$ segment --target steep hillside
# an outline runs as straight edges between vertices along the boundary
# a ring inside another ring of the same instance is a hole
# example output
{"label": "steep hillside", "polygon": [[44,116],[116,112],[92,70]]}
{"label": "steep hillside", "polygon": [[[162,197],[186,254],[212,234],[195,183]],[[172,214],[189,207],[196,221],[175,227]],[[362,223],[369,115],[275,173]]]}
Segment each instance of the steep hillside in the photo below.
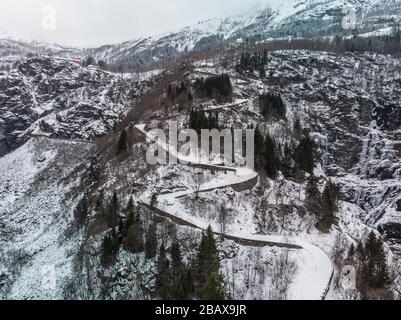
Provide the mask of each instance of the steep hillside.
{"label": "steep hillside", "polygon": [[83,68],[72,62],[49,58],[29,58],[13,64],[12,68],[0,72],[0,157],[24,143],[33,134],[50,136],[60,138],[91,140],[95,137],[103,134],[115,126],[124,116],[135,99],[143,94],[151,87],[154,80],[160,72],[156,71],[145,74],[112,74],[96,68]]}
{"label": "steep hillside", "polygon": [[[294,37],[309,37],[362,34],[369,32],[386,30],[387,34],[392,32],[392,27],[398,27],[400,23],[401,2],[390,0],[383,1],[373,0],[349,0],[345,1],[331,0],[314,0],[302,1],[288,0],[274,5],[266,4],[255,7],[240,15],[208,20],[178,31],[132,41],[113,46],[106,46],[94,49],[89,49],[85,54],[94,56],[97,60],[102,60],[123,67],[135,67],[162,59],[178,57],[190,51],[206,49],[225,42],[232,43],[263,40],[271,38]],[[355,23],[345,28],[343,21],[349,12],[355,12]]]}
{"label": "steep hillside", "polygon": [[[398,1],[346,0],[357,9],[359,38],[340,28],[344,2],[330,0],[291,1],[274,8],[262,6],[235,17],[210,20],[176,32],[113,46],[73,51],[128,68],[160,60],[166,68],[134,73],[115,73],[93,66],[79,65],[61,56],[72,56],[62,48],[26,42],[5,37],[0,40],[0,109],[0,299],[261,299],[400,299],[401,241],[401,61],[398,54],[378,54],[364,48],[366,37],[390,33],[399,22]],[[175,121],[179,129],[192,129],[198,133],[203,129],[254,129],[255,167],[246,167],[217,155],[210,157],[198,152],[178,153],[155,133],[169,133],[171,121]],[[284,40],[272,42],[270,38],[293,36],[311,37],[338,34],[346,38]],[[177,164],[150,163],[151,146],[170,161],[179,160]],[[355,270],[356,278],[349,288],[344,283],[344,270]],[[398,37],[380,45],[399,48]],[[279,50],[273,46],[286,42],[288,50]],[[178,58],[193,50],[199,50],[199,54]],[[207,50],[220,43],[220,50]],[[367,42],[371,47],[377,43],[369,38]],[[299,50],[309,46],[314,50]]]}

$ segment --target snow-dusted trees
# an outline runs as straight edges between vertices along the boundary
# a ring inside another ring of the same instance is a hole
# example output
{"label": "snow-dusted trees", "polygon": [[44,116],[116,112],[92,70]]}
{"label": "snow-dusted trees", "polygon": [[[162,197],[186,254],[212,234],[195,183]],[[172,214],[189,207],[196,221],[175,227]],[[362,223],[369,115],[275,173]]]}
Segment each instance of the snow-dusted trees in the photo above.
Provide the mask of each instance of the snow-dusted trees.
{"label": "snow-dusted trees", "polygon": [[280,168],[280,151],[276,141],[268,135],[265,137],[264,146],[264,153],[265,151],[263,166],[268,176],[273,179],[276,179],[277,177],[278,172]]}
{"label": "snow-dusted trees", "polygon": [[276,119],[285,119],[286,117],[286,107],[282,99],[280,94],[272,93],[265,93],[258,96],[259,103],[259,108],[261,113],[265,119],[273,118]]}
{"label": "snow-dusted trees", "polygon": [[125,130],[123,130],[120,135],[119,138],[117,146],[117,155],[125,155],[128,149],[128,138],[127,131]]}
{"label": "snow-dusted trees", "polygon": [[282,146],[268,134],[264,137],[258,127],[255,128],[255,166],[257,170],[264,170],[271,179],[275,179],[280,171],[287,177],[291,177],[299,173],[305,173],[313,174],[316,161],[316,148],[314,142],[306,130],[304,135],[296,148],[294,145],[286,144]]}
{"label": "snow-dusted trees", "polygon": [[336,217],[336,213],[338,209],[338,205],[339,189],[336,185],[329,181],[326,186],[321,197],[321,214],[318,226],[319,229],[325,232],[329,232],[332,225],[336,223],[337,218]]}
{"label": "snow-dusted trees", "polygon": [[82,64],[83,67],[87,67],[91,65],[96,65],[96,62],[94,58],[92,57],[94,56],[88,56],[87,58],[83,59]]}
{"label": "snow-dusted trees", "polygon": [[124,249],[133,253],[139,253],[143,252],[145,248],[144,245],[144,231],[143,224],[140,218],[137,208],[134,207],[132,196],[129,201],[125,210],[127,216],[126,220],[122,229],[122,240]]}
{"label": "snow-dusted trees", "polygon": [[116,232],[114,228],[109,232],[107,233],[102,242],[101,249],[101,259],[103,266],[109,266],[114,263],[116,256],[118,252],[119,248],[118,234]]}
{"label": "snow-dusted trees", "polygon": [[347,263],[354,265],[357,269],[357,281],[356,285],[362,299],[392,299],[393,296],[389,287],[391,283],[391,279],[384,247],[384,243],[381,237],[379,237],[372,231],[365,240],[358,243],[357,247],[353,246],[348,252]]}
{"label": "snow-dusted trees", "polygon": [[282,251],[277,258],[274,260],[270,270],[271,282],[271,286],[269,289],[269,299],[274,300],[288,300],[288,293],[290,286],[297,271],[297,266],[295,262],[290,260],[289,255],[289,249],[282,249]]}
{"label": "snow-dusted trees", "polygon": [[320,215],[321,205],[321,193],[319,189],[318,184],[317,178],[314,177],[314,176],[310,176],[308,180],[306,188],[306,207],[310,213],[314,214],[314,215],[318,216]]}
{"label": "snow-dusted trees", "polygon": [[144,232],[143,227],[138,215],[135,218],[134,223],[128,228],[127,235],[124,237],[123,241],[124,249],[133,253],[140,253],[144,251]]}
{"label": "snow-dusted trees", "polygon": [[202,235],[202,239],[197,251],[195,258],[186,264],[183,260],[181,248],[178,241],[174,240],[171,245],[170,249],[167,249],[163,243],[160,248],[157,260],[156,287],[156,294],[161,298],[166,300],[175,299],[196,299],[219,300],[225,298],[224,285],[223,279],[220,272],[220,264],[218,252],[213,234],[210,228]]}
{"label": "snow-dusted trees", "polygon": [[228,211],[223,203],[222,205],[221,203],[219,210],[219,218],[220,230],[221,234],[225,235],[226,231],[227,224],[228,220]]}
{"label": "snow-dusted trees", "polygon": [[310,213],[314,214],[318,219],[317,227],[320,231],[325,232],[329,232],[332,225],[336,223],[336,213],[338,210],[338,202],[340,194],[340,190],[338,186],[334,184],[330,181],[328,181],[322,194],[318,186],[318,180],[314,176],[310,176],[308,180],[306,188],[306,207]]}
{"label": "snow-dusted trees", "polygon": [[225,101],[231,98],[233,90],[230,78],[228,74],[222,74],[220,75],[212,76],[205,79],[201,78],[196,79],[194,86],[195,91],[197,96],[201,97],[210,98],[214,98],[220,101]]}
{"label": "snow-dusted trees", "polygon": [[116,192],[114,192],[112,198],[105,208],[101,209],[102,214],[103,212],[103,217],[107,223],[110,228],[117,226],[119,222],[119,204],[118,197]]}
{"label": "snow-dusted trees", "polygon": [[205,234],[203,234],[196,258],[195,286],[197,295],[203,299],[216,300],[224,299],[223,279],[220,273],[220,261],[218,252],[213,234],[211,228],[209,227]]}
{"label": "snow-dusted trees", "polygon": [[294,152],[294,159],[297,164],[299,169],[310,174],[313,174],[316,159],[315,154],[315,144],[306,130],[303,138],[300,142],[298,146]]}
{"label": "snow-dusted trees", "polygon": [[160,247],[159,252],[157,263],[156,287],[157,294],[163,299],[167,300],[172,298],[169,277],[169,272],[170,264],[167,255],[166,248],[163,242]]}
{"label": "snow-dusted trees", "polygon": [[266,75],[265,66],[266,66],[268,62],[268,58],[267,49],[265,49],[263,53],[257,52],[255,52],[252,56],[250,53],[246,52],[242,53],[241,56],[239,63],[236,67],[237,72],[242,72],[246,71],[250,72],[259,71],[261,77],[265,77]]}
{"label": "snow-dusted trees", "polygon": [[146,234],[145,250],[145,254],[147,259],[152,259],[156,256],[157,252],[157,229],[155,224],[154,223],[149,226],[148,232]]}
{"label": "snow-dusted trees", "polygon": [[215,129],[219,129],[219,124],[218,117],[217,113],[209,112],[208,114],[201,110],[197,109],[192,109],[190,112],[188,126],[191,129],[195,130],[200,133],[201,129],[208,129],[210,130]]}
{"label": "snow-dusted trees", "polygon": [[280,167],[280,151],[276,142],[268,135],[264,138],[257,127],[255,130],[255,160],[256,168],[259,170],[263,169],[270,178],[274,179],[277,177],[278,171]]}

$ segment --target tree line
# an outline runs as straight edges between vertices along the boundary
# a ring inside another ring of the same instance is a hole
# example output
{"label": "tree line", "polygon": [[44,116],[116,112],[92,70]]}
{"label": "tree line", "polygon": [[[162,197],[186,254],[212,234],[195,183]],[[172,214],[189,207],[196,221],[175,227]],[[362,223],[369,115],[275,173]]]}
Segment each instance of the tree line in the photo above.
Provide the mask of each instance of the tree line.
{"label": "tree line", "polygon": [[188,124],[188,128],[195,130],[199,133],[200,133],[202,129],[206,129],[210,130],[214,129],[218,129],[220,128],[218,118],[218,114],[215,112],[206,112],[202,110],[201,111],[202,106],[199,108],[195,108],[191,109],[189,116]]}
{"label": "tree line", "polygon": [[103,265],[107,267],[114,263],[118,253],[121,248],[132,253],[145,253],[146,259],[153,259],[156,255],[157,248],[156,227],[154,223],[149,225],[146,231],[144,223],[142,220],[139,209],[134,204],[131,196],[126,206],[121,208],[115,191],[110,201],[105,203],[100,194],[95,210],[104,218],[111,230],[103,237],[101,248],[101,260]]}
{"label": "tree line", "polygon": [[316,147],[314,142],[306,130],[303,131],[303,136],[298,145],[288,144],[282,145],[279,143],[268,134],[265,136],[262,135],[260,129],[256,126],[255,133],[255,166],[257,170],[264,170],[271,179],[276,179],[280,170],[286,178],[294,177],[300,172],[305,172],[311,174],[313,174],[316,162]]}
{"label": "tree line", "polygon": [[316,226],[320,231],[328,233],[333,225],[337,223],[337,219],[336,214],[338,210],[338,203],[340,195],[340,190],[338,186],[334,184],[330,181],[327,182],[323,192],[320,191],[317,178],[313,176],[310,176],[307,183],[306,190],[306,207],[310,213],[314,214],[317,218],[318,222]]}
{"label": "tree line", "polygon": [[120,249],[136,254],[144,254],[145,259],[156,261],[154,294],[158,297],[167,300],[201,299],[208,300],[220,300],[226,298],[224,280],[220,272],[220,258],[214,237],[211,228],[202,234],[202,239],[197,249],[195,257],[192,261],[184,262],[181,246],[178,241],[173,241],[169,249],[163,242],[160,247],[157,238],[157,224],[151,223],[146,229],[143,221],[142,221],[139,208],[135,206],[131,196],[125,207],[120,205],[115,191],[110,201],[104,201],[102,193],[99,197],[95,210],[105,219],[111,228],[104,236],[101,243],[100,259],[102,264],[105,268],[111,267],[116,262]]}
{"label": "tree line", "polygon": [[205,78],[201,77],[196,79],[194,85],[194,89],[198,97],[214,98],[220,101],[224,101],[229,99],[232,95],[233,89],[230,78],[228,74],[221,74],[219,75],[212,76]]}
{"label": "tree line", "polygon": [[266,68],[265,68],[269,61],[268,56],[267,49],[265,48],[263,52],[264,53],[257,52],[253,52],[255,53],[251,54],[247,52],[243,52],[241,55],[240,60],[236,67],[236,71],[240,73],[246,72],[253,72],[258,71],[261,77],[265,77],[266,75]]}
{"label": "tree line", "polygon": [[372,231],[364,241],[361,240],[356,246],[352,244],[349,250],[346,262],[357,267],[357,281],[356,285],[358,290],[361,294],[361,298],[364,300],[375,299],[394,299],[390,287],[391,281],[383,239],[379,237]]}
{"label": "tree line", "polygon": [[163,242],[160,248],[157,260],[156,289],[158,296],[164,300],[189,300],[193,299],[212,300],[224,300],[226,297],[224,280],[220,272],[220,260],[215,240],[210,226],[207,231],[203,234],[194,259],[186,263],[183,260],[181,248],[178,242],[174,241],[168,251]]}
{"label": "tree line", "polygon": [[260,94],[258,98],[260,112],[265,119],[268,119],[272,117],[276,119],[286,119],[286,114],[287,110],[283,100],[280,94],[273,93],[272,91],[268,93]]}

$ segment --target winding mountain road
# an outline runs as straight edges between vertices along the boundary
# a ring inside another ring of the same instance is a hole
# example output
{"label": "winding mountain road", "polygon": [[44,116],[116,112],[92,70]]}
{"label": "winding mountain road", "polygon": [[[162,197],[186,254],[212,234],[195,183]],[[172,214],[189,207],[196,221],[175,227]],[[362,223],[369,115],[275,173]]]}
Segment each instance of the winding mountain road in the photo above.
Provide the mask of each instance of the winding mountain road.
{"label": "winding mountain road", "polygon": [[[293,300],[319,300],[324,299],[331,281],[334,271],[332,263],[327,254],[321,249],[315,245],[296,236],[268,235],[258,235],[243,233],[229,233],[221,234],[217,225],[203,219],[184,212],[186,210],[176,210],[175,204],[182,198],[198,192],[207,192],[222,188],[244,186],[250,189],[257,184],[258,174],[254,171],[247,168],[243,168],[225,167],[197,161],[192,158],[187,158],[173,152],[169,153],[181,162],[191,166],[205,167],[219,171],[230,171],[236,174],[223,181],[211,181],[203,185],[197,190],[190,190],[160,195],[158,198],[158,203],[157,208],[150,206],[150,199],[142,199],[139,204],[153,211],[160,216],[167,218],[175,223],[203,230],[205,230],[210,226],[215,234],[243,245],[250,246],[258,246],[262,247],[269,246],[283,247],[295,250],[302,250],[303,254],[302,264],[291,286],[289,297]],[[151,133],[146,131],[146,125],[142,124],[135,126],[146,138],[150,142],[156,142],[159,146],[165,150],[169,150],[168,146],[164,143],[156,139]]]}

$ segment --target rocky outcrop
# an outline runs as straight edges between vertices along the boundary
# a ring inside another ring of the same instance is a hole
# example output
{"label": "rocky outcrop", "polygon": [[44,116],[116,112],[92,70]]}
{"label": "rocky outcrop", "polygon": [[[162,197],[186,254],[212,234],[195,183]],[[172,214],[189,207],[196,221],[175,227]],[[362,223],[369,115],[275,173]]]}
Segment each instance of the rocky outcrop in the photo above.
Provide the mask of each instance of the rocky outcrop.
{"label": "rocky outcrop", "polygon": [[97,136],[101,135],[115,126],[124,116],[137,97],[143,95],[151,86],[158,73],[122,75],[114,74],[95,68],[84,68],[72,62],[56,60],[49,58],[30,58],[22,61],[9,71],[0,72],[0,157],[18,147],[26,141],[31,133],[42,134],[59,138],[90,140]]}

